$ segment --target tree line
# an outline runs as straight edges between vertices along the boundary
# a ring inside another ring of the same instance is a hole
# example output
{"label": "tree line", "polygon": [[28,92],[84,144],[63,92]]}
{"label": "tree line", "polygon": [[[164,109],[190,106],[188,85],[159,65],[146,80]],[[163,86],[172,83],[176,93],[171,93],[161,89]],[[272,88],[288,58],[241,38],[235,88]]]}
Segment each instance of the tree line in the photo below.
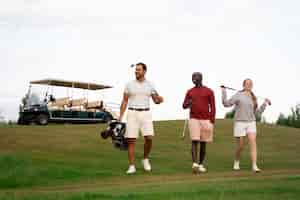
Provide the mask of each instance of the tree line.
{"label": "tree line", "polygon": [[281,112],[276,122],[277,125],[281,125],[293,127],[298,128],[300,128],[300,103],[293,107],[292,106],[291,110],[290,114],[286,115],[285,115],[282,113]]}

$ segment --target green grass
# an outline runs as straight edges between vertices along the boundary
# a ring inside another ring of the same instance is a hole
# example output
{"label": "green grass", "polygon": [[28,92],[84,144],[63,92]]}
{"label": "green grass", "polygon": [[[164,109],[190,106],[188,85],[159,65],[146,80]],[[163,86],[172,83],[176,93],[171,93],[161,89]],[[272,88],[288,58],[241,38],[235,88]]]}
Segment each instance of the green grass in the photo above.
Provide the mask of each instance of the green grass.
{"label": "green grass", "polygon": [[222,199],[227,200],[234,199],[261,199],[265,200],[270,199],[296,199],[300,196],[300,191],[297,185],[300,180],[299,176],[298,178],[287,178],[276,180],[276,184],[274,184],[274,179],[269,179],[262,182],[255,180],[218,181],[217,182],[211,181],[196,183],[174,183],[171,185],[158,185],[137,186],[134,188],[128,188],[128,187],[116,189],[116,187],[104,190],[100,188],[100,192],[95,191],[91,192],[77,192],[69,194],[61,192],[61,193],[36,194],[26,197],[19,194],[7,193],[5,199],[28,199],[55,200],[59,199],[76,200],[82,200],[89,199],[87,200],[108,199],[217,199],[215,200]]}
{"label": "green grass", "polygon": [[138,142],[136,160],[138,172],[135,176],[125,176],[127,165],[127,153],[113,148],[109,140],[102,140],[99,135],[100,130],[105,128],[105,125],[53,125],[44,127],[40,126],[0,126],[0,199],[84,199],[251,199],[255,198],[266,199],[296,199],[300,194],[299,188],[300,182],[300,133],[299,129],[260,124],[258,128],[258,135],[259,165],[264,171],[260,174],[253,174],[250,170],[249,148],[245,148],[241,162],[242,172],[233,173],[231,169],[235,144],[232,135],[232,120],[217,120],[215,131],[215,141],[208,145],[207,159],[208,173],[197,176],[191,175],[190,146],[188,136],[184,141],[179,138],[182,131],[183,121],[164,121],[155,123],[156,134],[151,158],[154,171],[150,174],[144,174],[140,162],[143,154],[142,137]]}

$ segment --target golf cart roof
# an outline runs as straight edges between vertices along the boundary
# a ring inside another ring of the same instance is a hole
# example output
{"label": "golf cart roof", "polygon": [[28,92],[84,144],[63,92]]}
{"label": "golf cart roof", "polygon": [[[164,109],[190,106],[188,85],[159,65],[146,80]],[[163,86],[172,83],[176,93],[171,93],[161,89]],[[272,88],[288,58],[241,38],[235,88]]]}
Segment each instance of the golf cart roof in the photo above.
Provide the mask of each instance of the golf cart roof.
{"label": "golf cart roof", "polygon": [[113,87],[111,86],[99,84],[82,82],[74,81],[70,81],[55,79],[42,79],[44,80],[31,81],[30,84],[35,84],[46,85],[57,86],[73,88],[87,89],[90,90],[97,90],[111,88]]}

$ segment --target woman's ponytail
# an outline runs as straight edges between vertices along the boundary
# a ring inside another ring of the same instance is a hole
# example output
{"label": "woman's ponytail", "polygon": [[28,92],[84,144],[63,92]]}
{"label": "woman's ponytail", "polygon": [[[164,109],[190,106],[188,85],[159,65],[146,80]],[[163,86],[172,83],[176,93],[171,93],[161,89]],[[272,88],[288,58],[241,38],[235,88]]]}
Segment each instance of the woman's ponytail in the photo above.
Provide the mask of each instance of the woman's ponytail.
{"label": "woman's ponytail", "polygon": [[257,98],[253,92],[252,91],[250,92],[254,106],[254,113],[256,111],[258,106],[257,99]]}
{"label": "woman's ponytail", "polygon": [[[254,113],[256,111],[258,106],[257,99],[257,98],[253,92],[252,91],[250,92],[254,107]],[[250,79],[245,79],[243,82],[243,86],[245,86],[247,80],[253,81]],[[241,91],[246,91],[244,89]]]}

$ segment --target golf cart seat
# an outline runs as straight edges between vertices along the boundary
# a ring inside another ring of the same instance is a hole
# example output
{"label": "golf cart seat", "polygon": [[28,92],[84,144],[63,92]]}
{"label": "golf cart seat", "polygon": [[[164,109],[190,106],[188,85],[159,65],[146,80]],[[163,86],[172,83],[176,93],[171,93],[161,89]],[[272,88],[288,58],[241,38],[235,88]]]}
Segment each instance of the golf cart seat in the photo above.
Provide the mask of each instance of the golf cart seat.
{"label": "golf cart seat", "polygon": [[87,99],[86,98],[83,98],[79,99],[74,99],[71,101],[71,105],[70,109],[72,110],[79,111],[85,110],[84,109],[87,103]]}
{"label": "golf cart seat", "polygon": [[69,106],[71,101],[69,97],[65,97],[63,98],[58,98],[54,100],[56,101],[51,102],[48,104],[48,108],[51,110],[64,110],[66,106]]}
{"label": "golf cart seat", "polygon": [[103,105],[103,101],[93,101],[91,102],[87,102],[86,108],[89,109],[102,109]]}

